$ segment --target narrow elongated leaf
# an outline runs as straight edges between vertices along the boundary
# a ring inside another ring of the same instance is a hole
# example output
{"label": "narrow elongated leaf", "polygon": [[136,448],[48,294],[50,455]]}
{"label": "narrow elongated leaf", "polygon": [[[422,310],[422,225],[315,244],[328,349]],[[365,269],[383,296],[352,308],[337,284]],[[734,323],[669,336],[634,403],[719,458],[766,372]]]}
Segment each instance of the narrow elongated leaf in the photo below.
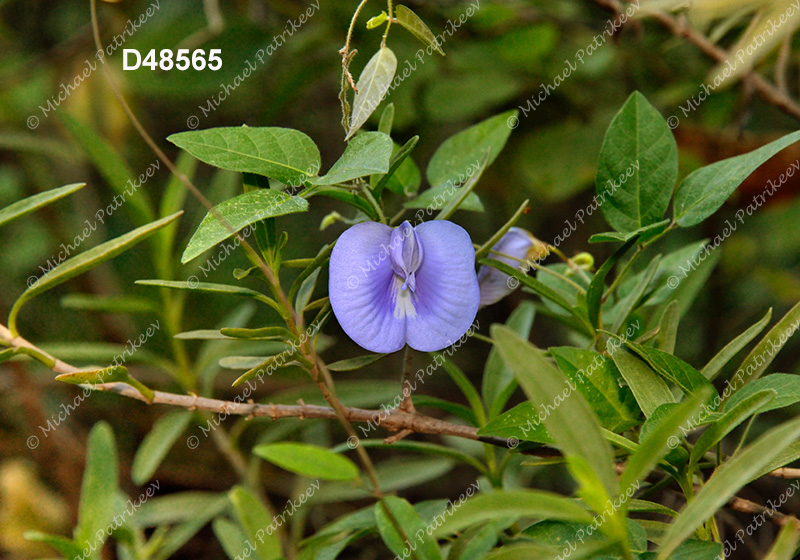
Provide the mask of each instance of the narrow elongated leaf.
{"label": "narrow elongated leaf", "polygon": [[121,295],[119,296],[100,296],[92,294],[69,294],[61,298],[60,302],[62,306],[67,309],[108,313],[127,313],[131,314],[146,313],[157,313],[160,309],[159,304],[154,300],[141,297]]}
{"label": "narrow elongated leaf", "polygon": [[289,471],[311,478],[320,478],[328,480],[351,480],[358,476],[358,467],[348,458],[330,451],[324,448],[307,444],[290,442],[264,444],[254,447],[252,452],[259,457]]}
{"label": "narrow elongated leaf", "polygon": [[674,406],[655,428],[644,436],[637,451],[630,458],[620,480],[620,487],[625,491],[632,485],[642,481],[671,448],[670,443],[680,432],[680,428],[697,413],[711,393],[711,389],[704,389],[686,398],[680,403]]}
{"label": "narrow elongated leaf", "polygon": [[400,557],[408,556],[413,552],[418,560],[441,560],[442,556],[434,537],[426,534],[427,525],[408,501],[395,496],[387,496],[374,505],[374,512],[378,530],[384,542],[392,553]]}
{"label": "narrow elongated leaf", "polygon": [[399,24],[405,28],[421,41],[432,48],[444,57],[445,54],[433,33],[417,14],[402,4],[395,7],[395,16]]}
{"label": "narrow elongated leaf", "polygon": [[613,470],[613,458],[610,446],[604,438],[598,420],[580,393],[575,392],[566,377],[542,356],[541,352],[506,326],[493,324],[491,331],[493,339],[505,361],[512,369],[530,401],[545,410],[547,414],[543,420],[548,431],[567,456],[574,455],[580,457],[593,467],[608,494],[613,495],[617,492],[617,480]]}
{"label": "narrow elongated leaf", "polygon": [[418,190],[420,183],[420,175],[419,170],[413,160],[408,159],[419,140],[419,136],[414,136],[407,141],[402,147],[396,147],[393,152],[390,162],[389,170],[374,183],[373,190],[374,197],[379,197],[385,187],[390,190],[401,195],[410,195]]}
{"label": "narrow elongated leaf", "polygon": [[[78,523],[74,536],[74,541],[83,548],[93,544],[99,554],[106,534],[105,530],[117,512],[115,506],[115,498],[118,491],[118,472],[117,455],[113,432],[110,426],[104,422],[99,422],[93,427],[88,439],[86,466],[83,476],[79,509]],[[97,542],[97,535],[102,533],[103,537],[101,542]],[[98,553],[91,556],[97,557]]]}
{"label": "narrow elongated leaf", "polygon": [[[204,218],[190,240],[181,258],[182,263],[188,262],[241,230],[264,219],[279,216],[306,211],[309,203],[304,198],[296,197],[277,191],[268,189],[257,189],[230,199],[216,206],[215,211],[225,221],[221,223],[210,211]],[[238,241],[234,240],[234,250],[238,245]]]}
{"label": "narrow elongated leaf", "polygon": [[224,550],[230,560],[234,560],[244,557],[244,552],[246,548],[245,544],[247,537],[241,528],[236,524],[223,517],[213,519],[212,528],[214,533]]}
{"label": "narrow elongated leaf", "polygon": [[84,187],[86,183],[74,183],[62,187],[42,192],[11,204],[4,208],[0,209],[0,227],[18,218],[22,217],[54,202],[71,194]]}
{"label": "narrow elongated leaf", "polygon": [[611,327],[611,332],[619,332],[622,327],[627,327],[629,318],[634,311],[640,307],[646,297],[646,292],[658,269],[661,257],[658,255],[649,263],[642,276],[640,282],[636,285],[632,291],[618,301],[611,311],[614,316],[614,321]]}
{"label": "narrow elongated leaf", "polygon": [[382,46],[367,63],[356,84],[357,92],[354,99],[346,140],[353,136],[361,127],[376,109],[388,91],[395,73],[397,65],[397,60],[393,52],[388,47]]}
{"label": "narrow elongated leaf", "polygon": [[638,92],[634,92],[614,118],[606,134],[599,158],[596,185],[597,195],[604,198],[601,209],[606,220],[616,231],[627,232],[660,222],[669,203],[678,170],[677,146],[671,130],[659,112]]}
{"label": "narrow elongated leaf", "polygon": [[776,397],[758,409],[758,414],[792,405],[800,402],[800,375],[775,373],[766,376],[746,385],[727,400],[725,404],[725,410],[729,411],[757,393],[767,390],[776,391]]}
{"label": "narrow elongated leaf", "polygon": [[28,531],[23,534],[25,539],[34,542],[47,544],[59,552],[61,556],[69,560],[85,560],[83,553],[83,547],[76,544],[71,540],[60,535],[56,535],[48,534],[36,531]]}
{"label": "narrow elongated leaf", "polygon": [[675,398],[663,379],[643,360],[623,349],[617,349],[612,355],[613,360],[634,396],[639,406],[646,417],[650,417],[654,410],[660,405],[675,402]]}
{"label": "narrow elongated leaf", "polygon": [[21,295],[12,308],[9,318],[9,329],[15,330],[16,317],[24,304],[36,296],[77,276],[99,264],[116,256],[137,244],[172,222],[183,213],[179,212],[170,216],[163,218],[145,226],[140,227],[128,233],[99,245],[68,259],[46,273],[35,282]]}
{"label": "narrow elongated leaf", "polygon": [[659,332],[655,339],[655,347],[664,352],[673,354],[677,337],[677,331],[680,320],[680,309],[677,301],[672,301],[664,309],[661,320],[659,324]]}
{"label": "narrow elongated leaf", "polygon": [[795,555],[800,539],[800,525],[795,518],[791,518],[782,528],[772,546],[763,560],[791,560],[796,557]]}
{"label": "narrow elongated leaf", "polygon": [[320,156],[318,148],[308,136],[297,130],[275,127],[225,127],[183,132],[171,135],[167,139],[177,146],[184,149],[205,163],[227,170],[253,173],[270,177],[290,186],[300,186],[312,176],[316,175],[320,166]]}
{"label": "narrow elongated leaf", "polygon": [[619,386],[620,374],[610,357],[595,352],[571,347],[557,347],[549,349],[561,370],[584,397],[596,414],[603,427],[614,432],[621,432],[637,424],[640,412],[635,400],[629,388]]}
{"label": "narrow elongated leaf", "polygon": [[[406,208],[413,209],[426,209],[429,216],[441,209],[444,204],[460,193],[459,188],[455,188],[448,186],[441,186],[424,190],[419,196],[408,200],[402,205]],[[460,203],[459,210],[477,212],[484,212],[484,207],[479,197],[474,192],[470,192],[466,196]]]}
{"label": "narrow elongated leaf", "polygon": [[747,383],[753,382],[763,375],[778,353],[800,326],[800,301],[784,315],[748,354],[737,369],[734,393]]}
{"label": "narrow elongated leaf", "polygon": [[191,421],[191,413],[187,411],[179,411],[164,416],[159,419],[144,439],[138,449],[134,458],[131,471],[131,477],[135,484],[142,485],[150,479],[175,442],[186,429]]}
{"label": "narrow elongated leaf", "polygon": [[630,231],[621,232],[611,231],[592,235],[589,239],[589,243],[595,243],[626,242],[637,235],[642,242],[666,230],[671,222],[668,218],[659,222]]}
{"label": "narrow elongated leaf", "polygon": [[371,354],[347,359],[328,364],[328,370],[339,372],[348,371],[353,371],[359,369],[376,362],[386,356],[388,354]]}
{"label": "narrow elongated leaf", "polygon": [[800,139],[800,130],[785,136],[749,153],[726,159],[698,169],[685,178],[676,191],[674,205],[674,218],[681,227],[688,227],[698,224],[716,212],[739,185],[762,164],[782,150]]}
{"label": "narrow elongated leaf", "polygon": [[586,292],[586,302],[589,319],[592,325],[596,328],[600,326],[600,321],[602,298],[605,288],[606,277],[617,263],[637,241],[639,237],[633,237],[619,248],[602,264],[593,277]]}
{"label": "narrow elongated leaf", "polygon": [[241,486],[236,486],[229,493],[229,499],[233,504],[235,513],[240,525],[248,539],[254,545],[256,557],[262,560],[278,560],[284,557],[278,532],[268,530],[274,522],[270,517],[261,501],[249,490]]}
{"label": "narrow elongated leaf", "polygon": [[490,166],[503,148],[512,130],[508,125],[508,120],[518,114],[518,110],[511,110],[489,118],[458,133],[444,141],[438,148],[430,160],[426,173],[430,185],[434,187],[450,184],[457,185],[465,182],[468,170],[478,168],[488,149],[489,155],[486,166]]}
{"label": "narrow elongated leaf", "polygon": [[666,560],[670,555],[693,531],[707,520],[759,471],[782,452],[800,436],[800,419],[794,419],[768,431],[718,468],[696,495],[680,513],[679,517],[674,520],[663,540],[658,556],[658,560]]}
{"label": "narrow elongated leaf", "polygon": [[706,452],[712,448],[734,429],[748,418],[759,412],[759,410],[775,398],[778,393],[770,389],[758,391],[740,400],[734,404],[729,400],[726,413],[711,425],[700,437],[695,444],[690,455],[690,469],[703,458]]}
{"label": "narrow elongated leaf", "polygon": [[348,143],[342,156],[334,164],[326,175],[312,179],[311,184],[330,185],[340,183],[373,174],[388,172],[393,148],[393,142],[389,136],[381,132],[366,132],[357,136]]}
{"label": "narrow elongated leaf", "polygon": [[[506,365],[501,356],[498,349],[493,346],[490,351],[483,371],[481,393],[488,410],[489,419],[496,417],[501,412],[517,385],[513,371]],[[507,326],[513,330],[526,341],[529,337],[535,314],[535,306],[530,302],[523,302],[513,311],[506,322]]]}
{"label": "narrow elongated leaf", "polygon": [[742,333],[724,347],[702,368],[701,372],[707,379],[712,380],[718,375],[723,367],[764,329],[771,319],[772,313],[771,307],[763,318]]}
{"label": "narrow elongated leaf", "polygon": [[672,355],[649,346],[628,342],[625,344],[649,364],[654,370],[668,380],[676,385],[687,395],[692,394],[702,389],[712,389],[712,394],[716,394],[711,383],[689,364]]}
{"label": "narrow elongated leaf", "polygon": [[434,534],[439,537],[455,533],[480,522],[503,519],[533,518],[559,520],[583,523],[591,523],[592,516],[590,512],[571,500],[550,492],[535,490],[520,489],[518,490],[500,490],[474,496],[468,499],[449,516],[442,525],[435,529]]}

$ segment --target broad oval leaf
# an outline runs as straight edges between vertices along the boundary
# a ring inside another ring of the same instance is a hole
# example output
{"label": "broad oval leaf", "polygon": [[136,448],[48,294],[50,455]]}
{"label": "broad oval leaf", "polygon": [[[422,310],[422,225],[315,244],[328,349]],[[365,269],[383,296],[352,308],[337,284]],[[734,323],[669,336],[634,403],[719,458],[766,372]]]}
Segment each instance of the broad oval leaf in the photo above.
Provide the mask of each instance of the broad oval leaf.
{"label": "broad oval leaf", "polygon": [[353,136],[361,127],[376,109],[388,91],[395,73],[397,65],[397,60],[393,52],[387,47],[381,47],[368,62],[360,75],[356,85],[357,91],[354,100],[346,140]]}
{"label": "broad oval leaf", "polygon": [[381,132],[365,132],[357,136],[348,143],[342,156],[336,161],[326,175],[309,180],[312,184],[325,185],[331,185],[374,174],[382,174],[388,172],[393,149],[393,142],[389,136]]}
{"label": "broad oval leaf", "polygon": [[177,133],[167,138],[170,142],[194,155],[197,159],[219,168],[235,171],[253,173],[273,178],[287,185],[299,186],[317,173],[320,167],[320,153],[315,143],[306,134],[292,129],[276,127],[244,127],[224,127]]}
{"label": "broad oval leaf", "polygon": [[290,442],[276,443],[259,445],[252,449],[255,455],[291,472],[311,478],[319,478],[329,480],[351,480],[356,478],[359,473],[358,467],[348,458],[330,451],[324,448],[307,444]]}
{"label": "broad oval leaf", "polygon": [[505,145],[512,130],[508,124],[509,120],[518,114],[518,110],[512,110],[491,117],[452,136],[442,143],[431,158],[426,173],[430,185],[435,188],[446,185],[450,182],[455,185],[464,183],[471,169],[473,173],[478,169],[488,150],[489,155],[485,167],[491,165]]}
{"label": "broad oval leaf", "polygon": [[85,186],[85,183],[75,183],[36,194],[16,202],[4,208],[0,209],[0,227],[16,219],[24,216],[73,193]]}
{"label": "broad oval leaf", "polygon": [[258,189],[237,196],[214,207],[215,212],[225,221],[221,224],[216,216],[210,212],[204,218],[190,240],[181,258],[181,263],[187,263],[209,249],[250,225],[268,218],[306,211],[308,207],[308,201],[303,198],[291,196],[285,193],[269,189]]}
{"label": "broad oval leaf", "polygon": [[169,224],[179,217],[183,212],[181,211],[136,229],[128,233],[101,244],[66,260],[43,275],[24,292],[14,304],[9,315],[9,327],[14,333],[16,330],[16,318],[21,308],[26,302],[40,294],[77,276],[99,264],[108,260],[125,251]]}
{"label": "broad oval leaf", "polygon": [[653,107],[641,93],[634,92],[614,118],[608,129],[600,152],[596,182],[596,192],[603,202],[601,208],[606,221],[616,230],[624,233],[660,222],[667,208],[678,173],[677,145],[670,128],[659,112]]}
{"label": "broad oval leaf", "polygon": [[751,152],[723,160],[694,171],[681,182],[675,194],[674,207],[674,219],[682,227],[688,227],[698,224],[716,212],[739,185],[761,165],[777,153],[800,139],[800,131],[796,131]]}

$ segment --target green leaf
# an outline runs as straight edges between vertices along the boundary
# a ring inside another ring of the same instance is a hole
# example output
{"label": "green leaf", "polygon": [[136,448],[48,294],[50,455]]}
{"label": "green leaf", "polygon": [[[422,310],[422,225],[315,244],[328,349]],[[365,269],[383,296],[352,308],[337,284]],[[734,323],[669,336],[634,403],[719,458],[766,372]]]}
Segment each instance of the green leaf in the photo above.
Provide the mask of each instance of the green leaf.
{"label": "green leaf", "polygon": [[599,243],[620,242],[624,243],[637,236],[643,241],[651,238],[665,231],[671,222],[669,219],[666,219],[631,231],[619,232],[606,232],[592,235],[589,239],[589,243]]}
{"label": "green leaf", "polygon": [[184,523],[198,517],[198,512],[211,512],[212,517],[230,506],[229,498],[223,494],[208,492],[191,491],[170,494],[151,498],[142,504],[131,517],[131,525],[144,528],[164,525]]}
{"label": "green leaf", "polygon": [[110,296],[102,296],[91,294],[79,294],[69,294],[61,298],[60,302],[62,307],[66,309],[107,313],[124,313],[133,314],[156,313],[160,311],[160,305],[156,301],[146,298],[126,295]]}
{"label": "green leaf", "polygon": [[432,48],[444,57],[445,54],[435,37],[433,33],[417,14],[410,9],[403,5],[398,5],[395,9],[395,16],[399,24],[405,28],[421,41]]}
{"label": "green leaf", "polygon": [[[497,348],[493,346],[489,353],[483,372],[481,392],[488,411],[488,415],[490,419],[501,413],[511,395],[517,386],[513,371],[505,364]],[[532,302],[523,302],[512,312],[505,324],[514,331],[522,338],[528,340],[535,315],[535,307]]]}
{"label": "green leaf", "polygon": [[67,538],[59,535],[48,534],[36,531],[28,531],[23,534],[25,539],[29,541],[47,544],[59,552],[62,556],[68,560],[86,560],[83,554],[83,548]]}
{"label": "green leaf", "polygon": [[791,560],[796,557],[795,555],[800,539],[800,526],[796,520],[790,519],[780,530],[772,546],[763,560]]}
{"label": "green leaf", "polygon": [[[182,263],[188,262],[248,226],[267,218],[302,212],[308,210],[308,202],[305,198],[296,197],[277,191],[269,189],[257,189],[235,197],[215,206],[214,210],[224,220],[221,224],[215,215],[209,212],[202,221],[190,240],[181,258]],[[235,250],[239,243],[238,239],[233,242]]]}
{"label": "green leaf", "polygon": [[84,187],[86,183],[74,183],[62,187],[42,192],[11,204],[4,208],[0,209],[0,227],[18,218],[22,217],[69,195]]}
{"label": "green leaf", "polygon": [[392,553],[401,557],[405,557],[411,554],[419,560],[441,560],[442,556],[437,545],[436,538],[426,534],[427,525],[415,510],[410,503],[403,499],[395,496],[387,496],[374,505],[374,512],[378,530],[384,542]]}
{"label": "green leaf", "polygon": [[698,224],[716,212],[740,184],[761,165],[786,147],[800,140],[800,130],[783,137],[749,153],[726,159],[698,169],[685,178],[679,186],[675,194],[674,207],[674,219],[682,227],[688,227]]}
{"label": "green leaf", "polygon": [[233,504],[237,519],[249,541],[255,545],[255,552],[260,560],[278,560],[283,558],[281,543],[278,533],[269,531],[270,526],[275,522],[270,517],[261,501],[249,490],[241,486],[235,486],[229,493],[229,499]]}
{"label": "green leaf", "polygon": [[232,560],[244,557],[244,552],[246,548],[245,544],[247,537],[239,526],[225,518],[215,518],[212,524],[212,528],[214,533],[228,557]]}
{"label": "green leaf", "polygon": [[713,423],[700,437],[695,443],[690,456],[689,470],[702,459],[706,452],[712,448],[734,429],[748,418],[760,412],[761,408],[768,405],[779,393],[769,389],[758,391],[739,399],[736,403],[729,401],[724,415]]}
{"label": "green leaf", "polygon": [[372,174],[387,173],[389,170],[393,147],[393,142],[389,136],[381,132],[365,132],[355,137],[347,145],[343,154],[334,164],[326,175],[312,179],[310,183],[320,185],[330,185],[341,183]]}
{"label": "green leaf", "polygon": [[745,358],[737,369],[736,384],[734,391],[742,389],[741,382],[750,383],[761,377],[779,352],[790,338],[800,327],[800,301],[782,317],[759,342]]}
{"label": "green leaf", "polygon": [[134,284],[198,292],[203,293],[222,294],[243,297],[249,297],[255,299],[273,307],[280,311],[278,304],[266,295],[251,289],[232,285],[203,282],[176,281],[156,280],[137,280]]}
{"label": "green leaf", "polygon": [[556,443],[548,432],[544,425],[539,419],[539,410],[532,402],[524,402],[492,419],[484,426],[478,430],[478,436],[491,436],[503,438],[516,438],[517,440],[551,444]]}
{"label": "green leaf", "polygon": [[508,125],[508,120],[518,114],[518,110],[512,110],[489,118],[458,133],[444,141],[438,148],[430,160],[426,173],[430,185],[434,187],[443,186],[449,183],[456,185],[464,183],[467,171],[478,166],[488,150],[489,154],[486,167],[492,164],[503,148],[512,130]]}
{"label": "green leaf", "polygon": [[669,411],[658,423],[655,427],[642,435],[639,448],[630,457],[620,480],[620,486],[625,492],[632,485],[642,481],[674,446],[669,444],[676,441],[676,435],[680,433],[681,427],[697,414],[712,391],[711,389],[704,389],[684,399],[681,403],[674,405],[666,405],[672,407]]}
{"label": "green leaf", "polygon": [[328,370],[337,372],[353,371],[364,367],[378,361],[388,354],[367,354],[369,355],[360,356],[343,360],[328,364]]}
{"label": "green leaf", "polygon": [[138,449],[134,458],[131,470],[131,478],[135,484],[142,485],[152,477],[156,470],[178,438],[187,429],[192,417],[191,411],[178,411],[159,418],[142,442]]}
{"label": "green leaf", "polygon": [[771,307],[763,318],[742,333],[724,347],[702,368],[701,372],[707,379],[712,380],[718,375],[723,367],[764,329],[771,319],[772,313]]}
{"label": "green leaf", "polygon": [[800,375],[775,373],[761,378],[744,386],[729,398],[725,404],[725,410],[729,411],[753,395],[766,390],[774,390],[777,394],[776,398],[758,409],[758,414],[792,405],[800,401]]}
{"label": "green leaf", "polygon": [[77,276],[99,264],[112,258],[132,247],[178,218],[183,212],[179,212],[172,215],[136,229],[126,234],[101,244],[66,260],[43,275],[24,292],[14,304],[9,315],[9,327],[12,332],[16,332],[16,318],[21,308],[26,302],[40,294]]}
{"label": "green leaf", "polygon": [[[457,188],[453,187],[454,194],[449,198],[434,219],[439,220],[444,220],[449,218],[464,202],[472,192],[476,186],[487,166],[489,153],[487,150],[476,171],[472,173],[467,174],[468,177],[461,187]],[[447,196],[447,191],[444,192]]]}
{"label": "green leaf", "polygon": [[287,185],[300,186],[312,176],[316,175],[320,167],[320,155],[317,147],[311,138],[297,130],[275,127],[225,127],[183,132],[171,135],[167,139],[177,146],[187,151],[203,162],[224,169],[241,172],[248,172],[266,176],[277,180]]}
{"label": "green leaf", "polygon": [[680,318],[678,301],[671,301],[664,309],[659,325],[659,330],[654,342],[655,347],[664,352],[672,354],[674,352]]}
{"label": "green leaf", "polygon": [[699,390],[711,388],[713,396],[717,394],[710,382],[691,366],[677,357],[652,347],[642,345],[626,341],[626,345],[643,359],[658,373],[666,379],[680,388],[686,395],[693,394]]}
{"label": "green leaf", "polygon": [[499,490],[472,496],[459,507],[434,531],[434,535],[440,537],[452,534],[479,523],[502,519],[536,518],[568,521],[582,523],[590,523],[592,519],[590,512],[582,507],[575,501],[547,491],[519,489],[517,490]]}
{"label": "green leaf", "polygon": [[363,70],[356,84],[357,92],[354,99],[352,111],[350,117],[346,140],[353,136],[361,127],[375,110],[385,96],[389,89],[397,67],[397,60],[393,52],[388,47],[382,46],[370,59]]}
{"label": "green leaf", "polygon": [[[609,310],[608,315],[612,316],[614,320],[610,330],[615,333],[620,332],[624,326],[627,328],[630,323],[631,317],[636,310],[640,308],[647,296],[647,290],[650,284],[657,272],[661,258],[661,255],[656,255],[646,268],[643,275],[641,275],[639,283],[626,295],[618,300],[614,306]],[[676,317],[679,310],[676,307],[675,312]]]}
{"label": "green leaf", "polygon": [[560,369],[584,397],[597,416],[602,426],[609,430],[619,433],[637,424],[639,416],[639,409],[629,388],[619,386],[620,373],[610,358],[596,352],[570,347],[555,347],[548,350],[555,359]]}
{"label": "green leaf", "polygon": [[393,124],[395,113],[395,108],[394,103],[388,103],[381,114],[378,127],[378,131],[390,136]]}
{"label": "green leaf", "polygon": [[285,340],[294,338],[291,332],[285,327],[266,327],[254,329],[244,328],[223,328],[218,332],[225,337],[254,340]]}
{"label": "green leaf", "polygon": [[254,454],[288,471],[311,478],[319,478],[327,480],[351,480],[357,477],[359,473],[358,467],[346,457],[332,452],[325,448],[302,443],[285,442],[279,443],[258,445],[252,449]]}
{"label": "green leaf", "polygon": [[455,541],[452,546],[448,555],[447,560],[483,560],[494,547],[503,528],[502,522],[492,522],[465,530]]}
{"label": "green leaf", "polygon": [[768,431],[715,470],[713,474],[690,502],[684,507],[679,516],[673,522],[663,540],[658,559],[666,560],[672,551],[729,500],[739,489],[750,481],[754,475],[782,452],[800,436],[800,419],[794,419]]}
{"label": "green leaf", "polygon": [[[61,111],[58,115],[59,121],[75,139],[79,144],[92,164],[115,193],[131,205],[137,225],[143,225],[155,219],[155,215],[147,194],[137,188],[130,192],[125,192],[136,184],[137,177],[127,163],[109,142],[100,134],[68,113]],[[161,162],[157,160],[148,168],[148,172],[154,166],[159,170]]]}
{"label": "green leaf", "polygon": [[[429,215],[441,208],[446,202],[451,200],[459,194],[459,189],[445,186],[427,189],[418,196],[403,203],[404,208],[413,209],[426,209]],[[459,210],[465,211],[480,212],[484,212],[484,207],[480,199],[474,192],[470,192],[460,203]]]}
{"label": "green leaf", "polygon": [[586,292],[586,303],[589,320],[595,328],[600,327],[602,299],[605,288],[606,277],[617,263],[637,241],[638,237],[633,237],[619,248],[602,264],[593,277]]}
{"label": "green leaf", "polygon": [[97,534],[101,533],[105,535],[105,530],[118,512],[115,507],[115,497],[118,491],[118,473],[117,454],[112,428],[106,422],[98,422],[90,432],[87,447],[86,467],[83,474],[77,526],[74,535],[74,542],[83,548],[93,543],[97,549],[91,557],[99,557],[102,542],[97,542]]}
{"label": "green leaf", "polygon": [[627,232],[660,222],[668,206],[678,171],[677,145],[670,128],[659,112],[638,92],[634,92],[614,118],[608,129],[600,152],[596,183],[597,195],[603,199],[601,209],[607,222],[617,231]]}
{"label": "green leaf", "polygon": [[663,379],[643,360],[623,349],[618,349],[610,355],[628,386],[631,390],[639,406],[646,417],[650,417],[655,409],[660,405],[675,402],[675,398]]}
{"label": "green leaf", "polygon": [[409,157],[418,142],[420,136],[414,136],[401,147],[394,146],[389,168],[373,185],[373,195],[378,198],[385,188],[403,196],[408,196],[418,191],[421,181],[419,169]]}
{"label": "green leaf", "polygon": [[543,358],[541,352],[506,326],[493,325],[491,329],[492,337],[505,361],[513,370],[520,384],[530,401],[547,412],[544,423],[549,433],[568,457],[572,455],[580,457],[593,467],[608,494],[615,495],[617,488],[617,480],[613,468],[614,461],[611,449],[604,437],[597,419],[589,406],[581,395],[572,391],[570,383],[561,372]]}

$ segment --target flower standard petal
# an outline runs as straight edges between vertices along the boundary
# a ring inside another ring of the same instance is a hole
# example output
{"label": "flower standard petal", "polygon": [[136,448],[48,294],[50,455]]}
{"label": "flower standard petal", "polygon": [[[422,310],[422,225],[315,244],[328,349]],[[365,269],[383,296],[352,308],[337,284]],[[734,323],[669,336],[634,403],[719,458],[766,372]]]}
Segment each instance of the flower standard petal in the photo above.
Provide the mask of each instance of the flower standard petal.
{"label": "flower standard petal", "polygon": [[424,251],[424,257],[416,274],[416,289],[412,296],[415,315],[406,314],[406,340],[412,348],[422,351],[435,351],[448,347],[464,335],[475,319],[480,299],[479,288],[474,266],[475,251],[468,233],[462,227],[444,220],[427,222],[414,227]]}
{"label": "flower standard petal", "polygon": [[329,280],[329,295],[333,311],[346,334],[358,344],[369,351],[384,353],[394,352],[404,347],[406,328],[404,318],[395,316],[394,288],[397,280],[392,268],[390,253],[391,227],[373,222],[368,222],[355,225],[344,232],[338,240],[331,254]]}

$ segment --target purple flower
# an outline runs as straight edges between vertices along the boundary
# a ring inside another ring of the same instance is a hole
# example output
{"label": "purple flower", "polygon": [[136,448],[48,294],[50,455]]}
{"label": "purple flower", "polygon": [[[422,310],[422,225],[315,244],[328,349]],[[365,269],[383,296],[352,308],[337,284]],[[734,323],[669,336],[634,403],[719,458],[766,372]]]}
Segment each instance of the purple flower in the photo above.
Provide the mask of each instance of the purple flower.
{"label": "purple flower", "polygon": [[475,253],[470,237],[464,229],[450,221],[430,221],[414,227],[407,221],[395,228],[374,222],[361,223],[351,227],[341,235],[332,252],[330,262],[329,296],[334,313],[343,329],[357,344],[370,351],[384,353],[400,350],[406,344],[419,351],[436,351],[450,346],[466,332],[475,318],[479,304],[480,294],[474,265]]}
{"label": "purple flower", "polygon": [[[527,230],[513,226],[495,245],[488,257],[499,261],[514,267],[522,266],[521,261],[526,262],[535,257],[539,258],[547,255],[547,247]],[[496,303],[514,291],[520,282],[495,268],[483,265],[478,272],[478,279],[480,287],[480,306],[484,307]],[[525,270],[529,269],[531,265],[526,265]]]}

